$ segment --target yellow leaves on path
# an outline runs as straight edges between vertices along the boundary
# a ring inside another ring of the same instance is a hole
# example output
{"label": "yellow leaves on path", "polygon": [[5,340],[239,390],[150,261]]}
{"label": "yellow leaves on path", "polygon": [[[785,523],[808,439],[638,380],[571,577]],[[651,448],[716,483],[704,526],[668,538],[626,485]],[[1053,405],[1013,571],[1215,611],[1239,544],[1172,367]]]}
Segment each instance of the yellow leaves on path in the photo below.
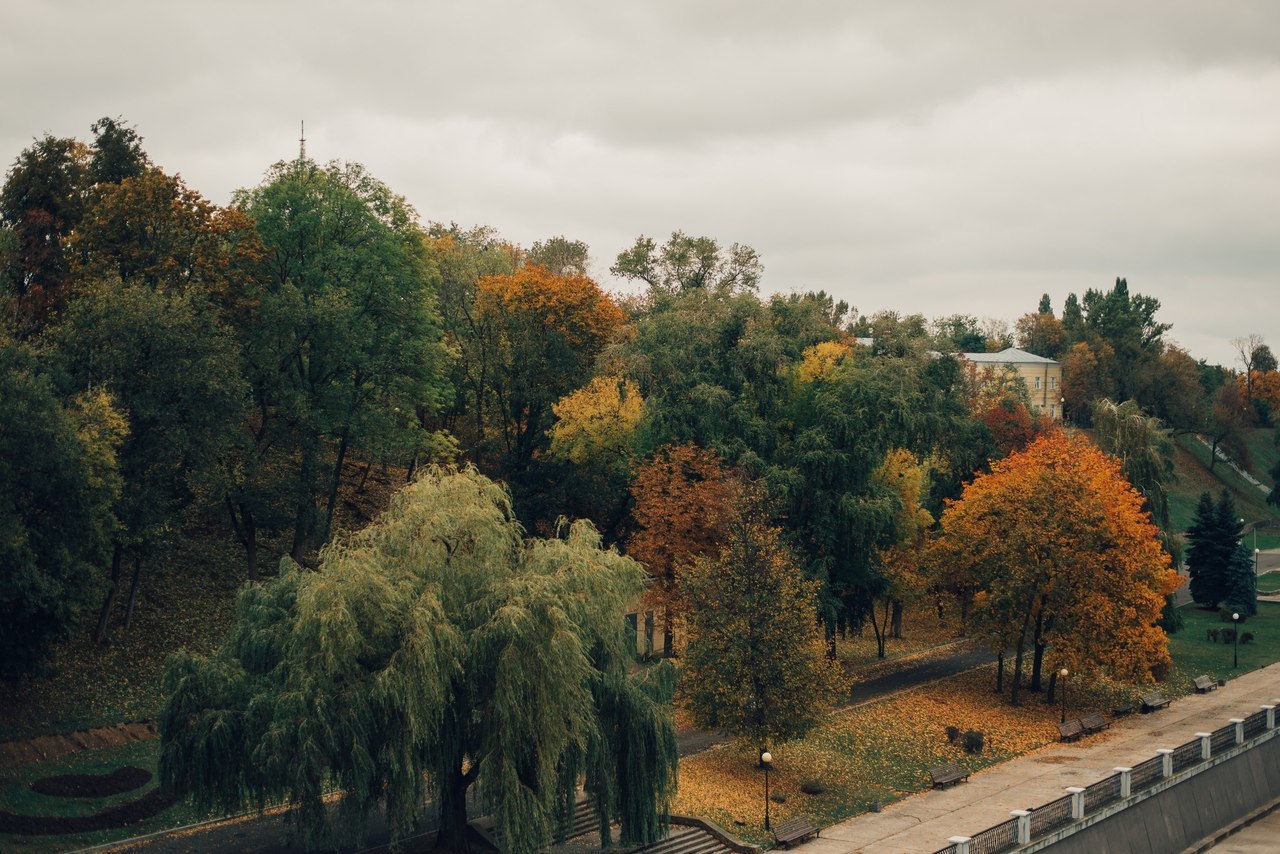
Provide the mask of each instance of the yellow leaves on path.
{"label": "yellow leaves on path", "polygon": [[[1056,742],[1057,707],[1043,705],[1043,695],[1030,695],[1026,706],[1011,707],[992,691],[992,668],[985,668],[834,714],[803,740],[770,746],[774,761],[769,788],[785,797],[785,802],[769,804],[774,821],[799,813],[825,825],[866,810],[870,801],[890,802],[930,787],[927,768],[953,760],[973,771]],[[760,842],[771,840],[763,831],[763,773],[757,769],[755,749],[721,746],[682,760],[675,813],[706,816],[739,835]],[[981,755],[966,754],[959,743],[951,744],[945,735],[946,726],[983,731],[987,747]],[[801,784],[811,779],[820,782],[827,791],[818,795],[803,794]]]}

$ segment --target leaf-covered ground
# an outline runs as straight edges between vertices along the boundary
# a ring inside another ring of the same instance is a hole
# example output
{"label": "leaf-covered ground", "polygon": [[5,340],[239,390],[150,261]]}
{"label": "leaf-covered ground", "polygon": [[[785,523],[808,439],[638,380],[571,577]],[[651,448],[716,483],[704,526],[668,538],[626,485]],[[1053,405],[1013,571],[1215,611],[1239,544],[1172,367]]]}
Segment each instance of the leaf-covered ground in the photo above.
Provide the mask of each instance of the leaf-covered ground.
{"label": "leaf-covered ground", "polygon": [[[972,771],[1037,749],[1057,740],[1058,706],[1046,707],[1042,694],[1031,695],[1025,705],[1015,708],[992,692],[994,671],[990,666],[836,714],[805,740],[774,747],[769,789],[786,800],[769,804],[774,820],[801,813],[823,826],[867,810],[873,800],[885,804],[930,787],[927,768],[954,760]],[[763,830],[764,776],[756,766],[756,750],[749,747],[726,746],[702,752],[681,762],[676,812],[705,816],[744,838],[762,845],[772,840]],[[947,739],[946,726],[983,731],[987,743],[981,755],[968,754]],[[815,796],[802,793],[801,785],[807,781],[817,781],[826,791]],[[1073,706],[1073,715],[1084,711]]]}

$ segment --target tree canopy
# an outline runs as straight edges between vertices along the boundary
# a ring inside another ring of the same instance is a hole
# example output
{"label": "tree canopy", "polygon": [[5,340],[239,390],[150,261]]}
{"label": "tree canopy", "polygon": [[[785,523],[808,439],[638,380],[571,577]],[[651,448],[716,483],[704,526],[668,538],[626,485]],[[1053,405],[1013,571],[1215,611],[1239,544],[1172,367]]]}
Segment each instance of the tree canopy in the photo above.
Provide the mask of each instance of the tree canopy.
{"label": "tree canopy", "polygon": [[1117,460],[1101,452],[1085,438],[1056,432],[1042,436],[1021,452],[992,464],[990,473],[980,474],[942,514],[940,535],[932,542],[929,555],[936,566],[970,577],[977,592],[974,618],[978,630],[995,649],[1017,648],[1011,699],[1018,703],[1024,652],[1033,646],[1036,671],[1046,650],[1055,670],[1063,664],[1078,672],[1102,672],[1127,681],[1144,681],[1169,664],[1165,633],[1157,626],[1165,596],[1177,588],[1177,577],[1142,506],[1142,498],[1124,479]]}
{"label": "tree canopy", "polygon": [[[180,654],[165,674],[170,697],[161,716],[163,780],[200,803],[241,810],[284,798],[298,807],[292,818],[307,844],[330,844],[341,831],[357,835],[370,808],[384,803],[396,838],[408,831],[429,779],[441,817],[440,846],[466,848],[466,789],[475,784],[490,804],[509,851],[533,851],[550,842],[557,819],[583,774],[604,821],[621,820],[624,843],[653,842],[664,826],[675,777],[676,747],[668,703],[673,682],[667,665],[634,676],[626,671],[631,656],[622,616],[627,602],[640,593],[643,573],[636,563],[602,546],[588,523],[576,523],[554,539],[525,541],[504,489],[472,471],[431,469],[401,491],[374,525],[328,546],[315,573],[289,566],[275,580],[241,591],[233,634],[212,660]],[[345,791],[335,829],[321,798],[330,783]]]}

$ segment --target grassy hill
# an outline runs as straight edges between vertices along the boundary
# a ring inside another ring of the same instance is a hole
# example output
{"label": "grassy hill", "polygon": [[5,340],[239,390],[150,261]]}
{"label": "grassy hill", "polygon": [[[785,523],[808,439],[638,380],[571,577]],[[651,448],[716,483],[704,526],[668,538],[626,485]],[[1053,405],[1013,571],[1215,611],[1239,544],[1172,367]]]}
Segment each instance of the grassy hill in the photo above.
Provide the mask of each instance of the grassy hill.
{"label": "grassy hill", "polygon": [[[1175,466],[1177,481],[1170,486],[1171,521],[1175,530],[1184,532],[1191,523],[1199,496],[1206,490],[1216,496],[1224,487],[1228,489],[1247,524],[1259,523],[1258,546],[1262,548],[1280,548],[1280,508],[1267,504],[1265,494],[1221,461],[1209,472],[1210,450],[1192,435],[1183,435],[1176,438]],[[1246,438],[1252,458],[1248,471],[1267,486],[1275,487],[1268,473],[1280,456],[1280,452],[1273,443],[1273,429],[1253,429]]]}

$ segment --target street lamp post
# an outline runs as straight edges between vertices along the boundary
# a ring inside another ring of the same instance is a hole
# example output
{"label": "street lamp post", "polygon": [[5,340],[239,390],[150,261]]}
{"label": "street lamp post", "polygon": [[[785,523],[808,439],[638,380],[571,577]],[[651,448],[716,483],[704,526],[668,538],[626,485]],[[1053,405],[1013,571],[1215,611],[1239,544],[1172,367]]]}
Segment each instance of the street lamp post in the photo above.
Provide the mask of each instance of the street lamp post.
{"label": "street lamp post", "polygon": [[1239,634],[1239,622],[1240,616],[1238,612],[1231,615],[1234,622],[1235,628],[1233,632],[1233,669],[1238,669],[1238,656]]}
{"label": "street lamp post", "polygon": [[1068,668],[1064,667],[1059,671],[1060,680],[1061,702],[1061,723],[1065,724],[1066,718],[1066,684],[1065,680],[1069,673]]}
{"label": "street lamp post", "polygon": [[767,751],[763,751],[760,756],[760,760],[765,772],[765,807],[764,830],[771,830],[769,807],[769,773],[771,766],[772,755]]}

